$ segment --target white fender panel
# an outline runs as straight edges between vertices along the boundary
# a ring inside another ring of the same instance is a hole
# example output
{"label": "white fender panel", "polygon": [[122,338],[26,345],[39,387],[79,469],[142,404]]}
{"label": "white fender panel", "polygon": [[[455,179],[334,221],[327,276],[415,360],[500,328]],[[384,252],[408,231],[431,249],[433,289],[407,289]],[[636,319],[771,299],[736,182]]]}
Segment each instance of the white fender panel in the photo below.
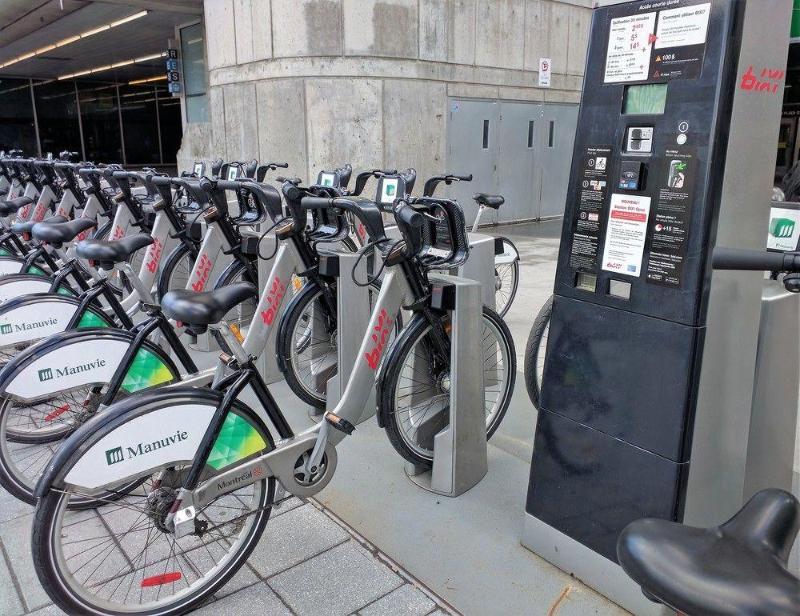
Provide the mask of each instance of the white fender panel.
{"label": "white fender panel", "polygon": [[92,489],[122,481],[171,462],[193,460],[216,408],[211,405],[185,404],[158,409],[127,422],[102,438],[84,453],[65,477],[66,484]]}
{"label": "white fender panel", "polygon": [[6,393],[25,399],[30,399],[92,383],[105,383],[110,381],[129,345],[126,341],[103,338],[105,339],[87,340],[56,348],[30,363],[12,379],[6,388]]}
{"label": "white fender panel", "polygon": [[17,274],[21,272],[22,267],[22,263],[12,259],[0,259],[0,275]]}
{"label": "white fender panel", "polygon": [[65,330],[78,306],[54,298],[20,306],[14,310],[6,311],[0,315],[0,347],[21,342],[40,339]]}
{"label": "white fender panel", "polygon": [[49,292],[51,284],[49,279],[42,277],[41,280],[16,280],[12,282],[8,282],[0,285],[0,303],[28,294]]}

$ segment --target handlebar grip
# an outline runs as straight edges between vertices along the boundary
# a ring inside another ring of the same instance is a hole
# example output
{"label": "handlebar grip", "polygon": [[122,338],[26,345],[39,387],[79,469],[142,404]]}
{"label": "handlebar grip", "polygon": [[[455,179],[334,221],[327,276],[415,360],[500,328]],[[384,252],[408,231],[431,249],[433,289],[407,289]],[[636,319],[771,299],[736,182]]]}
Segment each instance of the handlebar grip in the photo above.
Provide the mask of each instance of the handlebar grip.
{"label": "handlebar grip", "polygon": [[761,271],[800,272],[800,255],[777,252],[768,252],[755,250],[715,247],[712,258],[713,268],[717,270],[738,270]]}
{"label": "handlebar grip", "polygon": [[456,176],[459,180],[463,181],[470,182],[473,180],[473,175],[471,174],[467,174],[469,175],[460,176]]}
{"label": "handlebar grip", "polygon": [[326,197],[320,197],[306,196],[301,199],[301,206],[305,209],[326,209],[334,205],[334,199]]}

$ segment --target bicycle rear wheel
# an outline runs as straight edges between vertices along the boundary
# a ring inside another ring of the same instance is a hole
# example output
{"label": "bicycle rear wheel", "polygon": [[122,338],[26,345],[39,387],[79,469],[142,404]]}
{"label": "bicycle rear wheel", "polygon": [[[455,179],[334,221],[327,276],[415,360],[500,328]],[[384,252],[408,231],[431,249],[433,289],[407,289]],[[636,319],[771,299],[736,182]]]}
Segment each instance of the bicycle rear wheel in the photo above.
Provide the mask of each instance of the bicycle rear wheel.
{"label": "bicycle rear wheel", "polygon": [[[433,345],[430,338],[431,326],[423,317],[412,319],[386,358],[386,368],[378,398],[378,411],[391,443],[401,456],[415,465],[431,467],[433,459],[433,436],[448,424],[451,375],[449,362],[436,359],[432,352]],[[484,307],[482,318],[482,352],[487,439],[491,438],[503,420],[510,401],[516,375],[516,357],[512,337],[502,318],[494,310]]]}
{"label": "bicycle rear wheel", "polygon": [[[183,614],[203,602],[226,583],[246,561],[265,529],[274,499],[275,479],[270,477],[217,497],[197,512],[197,531],[184,537],[176,537],[167,520],[187,468],[187,463],[176,460],[164,462],[160,471],[140,477],[137,487],[115,495],[114,499],[100,500],[95,510],[70,511],[71,499],[83,496],[76,487],[51,485],[37,505],[33,525],[32,545],[36,571],[46,592],[61,609],[70,614]],[[272,447],[272,438],[252,411],[238,405],[230,412],[242,417],[259,431],[264,442]],[[69,469],[78,463],[84,452],[76,449],[64,464]],[[201,482],[211,479],[217,472],[209,468],[201,478]]]}

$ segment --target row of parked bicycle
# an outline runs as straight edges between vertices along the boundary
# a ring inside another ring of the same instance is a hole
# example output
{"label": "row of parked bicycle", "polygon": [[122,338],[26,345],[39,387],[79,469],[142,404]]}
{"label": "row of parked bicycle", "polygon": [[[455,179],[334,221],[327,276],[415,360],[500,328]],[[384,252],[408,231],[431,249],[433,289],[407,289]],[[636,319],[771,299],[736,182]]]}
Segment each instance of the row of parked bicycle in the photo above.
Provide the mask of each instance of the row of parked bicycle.
{"label": "row of parked bicycle", "polygon": [[[329,483],[336,466],[336,444],[354,430],[376,384],[377,418],[395,449],[407,460],[422,467],[433,464],[433,435],[447,425],[452,373],[449,313],[433,296],[432,271],[454,271],[470,257],[464,213],[457,201],[435,196],[437,187],[472,178],[446,174],[426,180],[422,197],[413,197],[416,171],[372,170],[357,175],[350,191],[351,166],[321,172],[312,186],[290,177],[266,178],[285,163],[215,163],[178,177],[72,161],[69,152],[54,160],[26,159],[16,152],[0,159],[0,358],[0,485],[36,508],[33,531],[34,562],[45,591],[67,613],[183,613],[217,591],[243,564],[265,528],[271,509],[290,496],[311,496]],[[326,256],[340,252],[358,253],[368,262],[366,279],[353,281],[368,288],[371,313],[356,361],[338,403],[328,404],[327,385],[337,366],[337,277],[320,265]],[[481,329],[487,438],[496,431],[508,407],[517,370],[512,338],[499,312],[484,306]],[[258,359],[276,363],[297,398],[326,411],[314,427],[295,433],[255,365]],[[495,243],[495,286],[498,308],[505,313],[516,291],[519,257],[512,243],[502,239]],[[209,334],[223,350],[215,367],[201,371],[184,343]],[[502,196],[477,194],[479,212],[502,205]],[[260,260],[269,261],[269,277],[259,283]],[[239,396],[247,388],[256,396],[254,408]],[[361,196],[369,182],[377,183],[374,199]]]}

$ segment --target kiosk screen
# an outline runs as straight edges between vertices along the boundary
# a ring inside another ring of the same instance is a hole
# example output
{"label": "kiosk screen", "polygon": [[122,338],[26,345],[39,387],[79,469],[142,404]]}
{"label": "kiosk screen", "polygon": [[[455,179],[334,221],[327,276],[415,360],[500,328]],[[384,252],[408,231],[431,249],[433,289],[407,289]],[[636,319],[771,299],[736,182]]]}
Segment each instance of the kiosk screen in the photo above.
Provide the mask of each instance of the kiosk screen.
{"label": "kiosk screen", "polygon": [[661,84],[651,84],[627,86],[625,90],[624,100],[623,113],[627,115],[661,115],[665,112],[668,84],[663,83]]}

